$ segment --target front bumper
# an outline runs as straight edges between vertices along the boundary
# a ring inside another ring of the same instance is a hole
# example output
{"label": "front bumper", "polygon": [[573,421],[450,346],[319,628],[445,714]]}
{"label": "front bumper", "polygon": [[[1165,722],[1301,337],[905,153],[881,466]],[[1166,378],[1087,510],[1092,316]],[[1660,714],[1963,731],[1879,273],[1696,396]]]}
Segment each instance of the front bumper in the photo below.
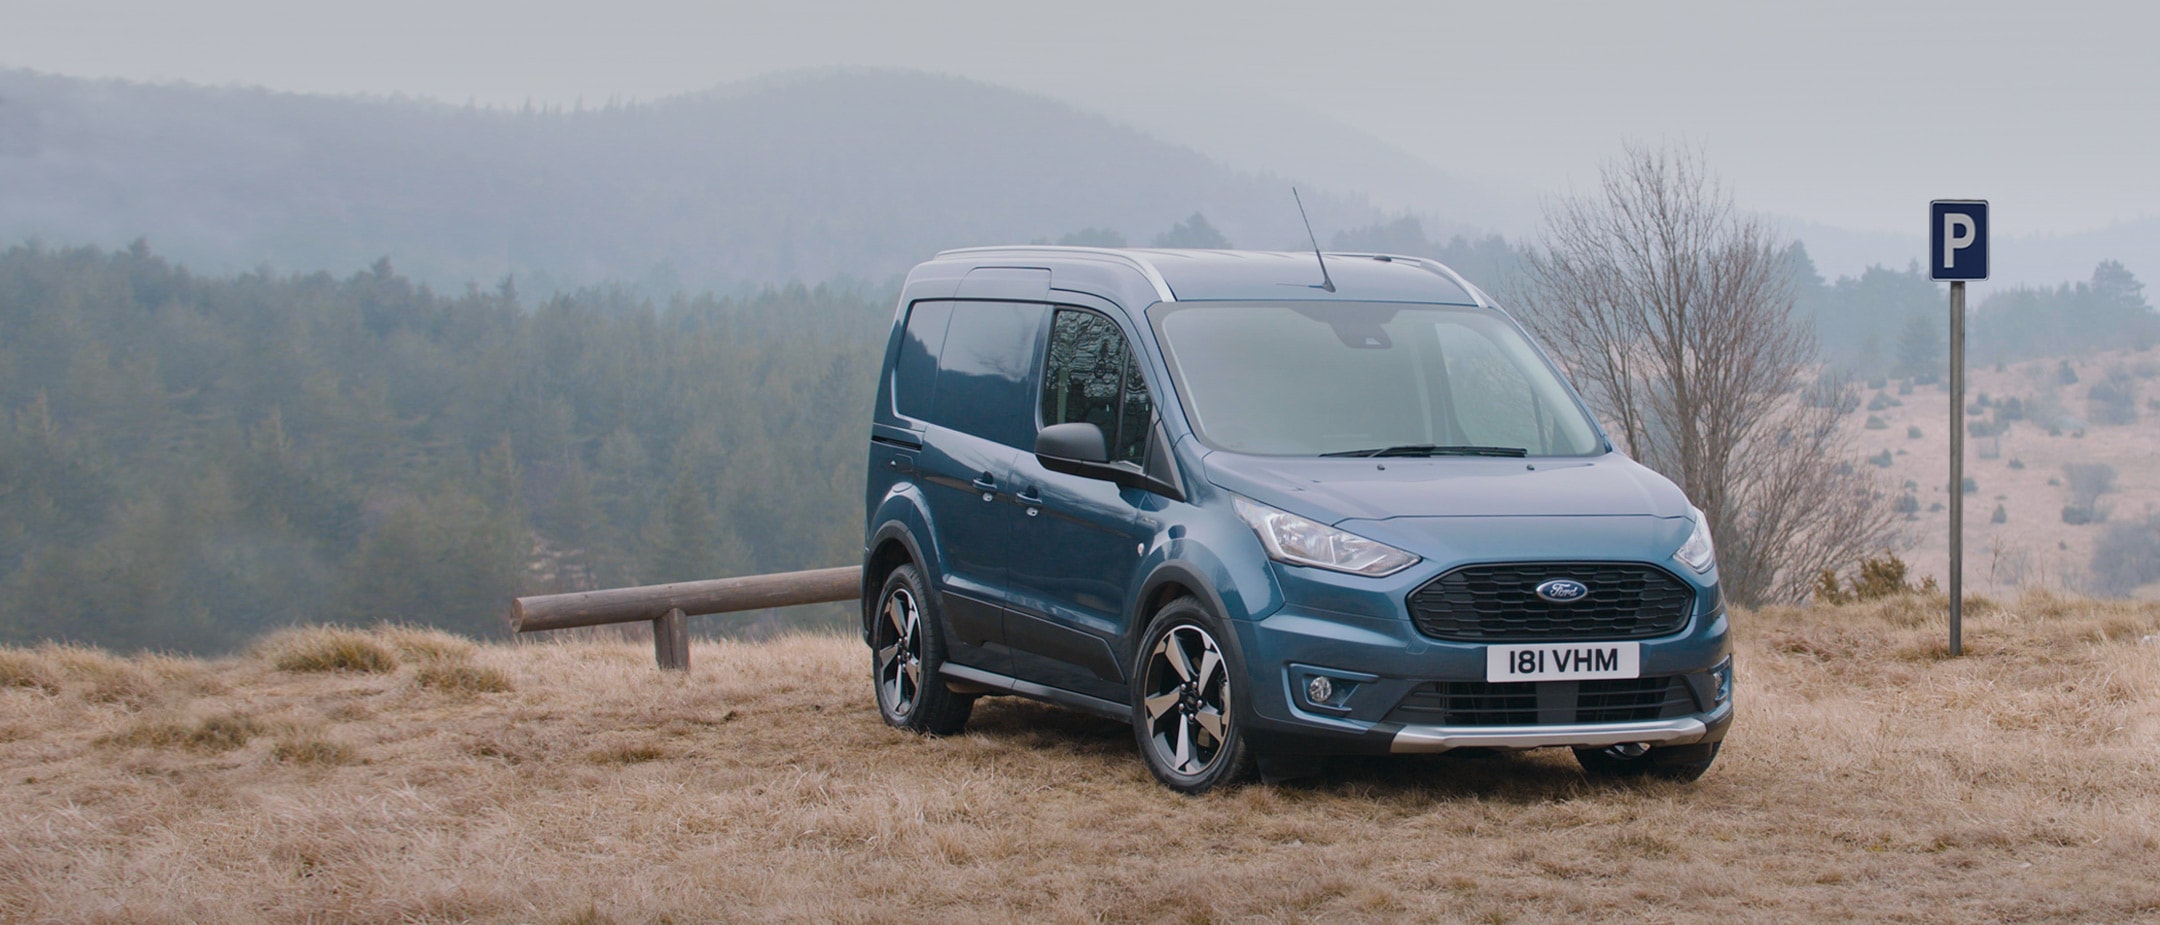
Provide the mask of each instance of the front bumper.
{"label": "front bumper", "polygon": [[[1435,682],[1483,682],[1486,645],[1433,639],[1418,633],[1407,618],[1331,612],[1291,604],[1260,620],[1234,621],[1249,691],[1249,729],[1257,745],[1275,753],[1432,753],[1464,748],[1600,747],[1618,744],[1682,745],[1721,741],[1733,718],[1731,676],[1729,628],[1723,609],[1696,615],[1675,635],[1640,641],[1642,677],[1680,679],[1692,703],[1683,716],[1678,709],[1648,718],[1582,723],[1571,709],[1546,713],[1534,722],[1490,721],[1474,724],[1426,724],[1439,717],[1426,713],[1421,723],[1399,709],[1416,691]],[[1314,676],[1328,677],[1339,695],[1315,703],[1305,691]],[[1573,704],[1572,682],[1546,682],[1571,686],[1563,704]]]}
{"label": "front bumper", "polygon": [[1394,733],[1388,750],[1394,753],[1438,753],[1460,748],[1526,749],[1544,747],[1600,747],[1623,744],[1682,745],[1719,740],[1732,719],[1733,705],[1729,700],[1707,715],[1671,719],[1631,722],[1501,726],[1404,726]]}

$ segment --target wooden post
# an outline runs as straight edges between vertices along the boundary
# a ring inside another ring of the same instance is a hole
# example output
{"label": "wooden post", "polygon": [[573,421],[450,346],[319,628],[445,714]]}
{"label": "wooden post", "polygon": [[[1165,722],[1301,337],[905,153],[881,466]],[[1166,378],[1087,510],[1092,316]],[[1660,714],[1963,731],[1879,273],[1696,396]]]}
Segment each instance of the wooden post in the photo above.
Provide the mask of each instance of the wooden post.
{"label": "wooden post", "polygon": [[672,609],[652,621],[656,660],[660,669],[687,672],[690,668],[690,656],[686,614],[680,609]]}

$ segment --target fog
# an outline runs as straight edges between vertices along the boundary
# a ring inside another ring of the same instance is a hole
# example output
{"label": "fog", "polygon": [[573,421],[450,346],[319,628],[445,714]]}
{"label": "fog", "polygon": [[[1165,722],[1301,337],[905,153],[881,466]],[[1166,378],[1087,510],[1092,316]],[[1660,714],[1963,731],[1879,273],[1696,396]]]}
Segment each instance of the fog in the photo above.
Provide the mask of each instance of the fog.
{"label": "fog", "polygon": [[[1433,166],[1514,196],[1528,217],[1537,197],[1587,182],[1624,137],[1699,143],[1749,207],[1851,232],[1915,233],[1928,198],[1985,197],[1997,202],[1998,235],[2071,235],[2160,214],[2160,177],[2146,167],[2160,140],[2160,67],[2148,50],[2160,13],[2145,4],[1976,2],[1782,4],[1365,4],[1348,16],[1305,3],[1102,4],[1031,12],[986,2],[749,4],[656,0],[607,4],[479,2],[448,5],[401,0],[336,6],[236,0],[170,4],[153,0],[10,0],[0,65],[78,76],[254,85],[304,92],[399,94],[492,105],[649,100],[788,68],[878,64],[952,73],[1065,98],[1200,148],[1236,167],[1354,173],[1360,154],[1342,155],[1339,133],[1360,132]],[[1403,183],[1375,183],[1381,206],[1414,206]]]}

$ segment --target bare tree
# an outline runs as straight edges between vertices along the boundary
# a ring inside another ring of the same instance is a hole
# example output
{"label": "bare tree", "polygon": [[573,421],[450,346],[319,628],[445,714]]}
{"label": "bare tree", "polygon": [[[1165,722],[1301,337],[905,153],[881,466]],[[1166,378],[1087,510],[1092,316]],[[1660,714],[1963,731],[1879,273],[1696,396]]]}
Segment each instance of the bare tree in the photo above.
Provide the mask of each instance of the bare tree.
{"label": "bare tree", "polygon": [[1850,405],[1843,385],[1819,382],[1813,339],[1793,316],[1794,278],[1785,243],[1762,220],[1740,215],[1696,152],[1631,147],[1605,168],[1596,194],[1568,197],[1547,207],[1545,238],[1530,254],[1525,273],[1525,321],[1558,353],[1585,394],[1631,454],[1674,480],[1706,515],[1717,541],[1724,589],[1739,604],[1800,600],[1819,571],[1847,566],[1890,541],[1896,516],[1873,479],[1857,468],[1837,422]]}

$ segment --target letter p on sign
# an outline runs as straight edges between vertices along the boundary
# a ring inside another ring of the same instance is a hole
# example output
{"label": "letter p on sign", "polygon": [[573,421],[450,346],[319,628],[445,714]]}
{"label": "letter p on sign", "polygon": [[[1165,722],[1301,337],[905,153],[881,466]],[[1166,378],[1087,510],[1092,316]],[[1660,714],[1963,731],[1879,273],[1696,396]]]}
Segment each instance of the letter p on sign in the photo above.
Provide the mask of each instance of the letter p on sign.
{"label": "letter p on sign", "polygon": [[1930,204],[1931,278],[1938,281],[1966,281],[1987,279],[1989,266],[1987,224],[1988,204],[1984,201],[1938,200]]}

